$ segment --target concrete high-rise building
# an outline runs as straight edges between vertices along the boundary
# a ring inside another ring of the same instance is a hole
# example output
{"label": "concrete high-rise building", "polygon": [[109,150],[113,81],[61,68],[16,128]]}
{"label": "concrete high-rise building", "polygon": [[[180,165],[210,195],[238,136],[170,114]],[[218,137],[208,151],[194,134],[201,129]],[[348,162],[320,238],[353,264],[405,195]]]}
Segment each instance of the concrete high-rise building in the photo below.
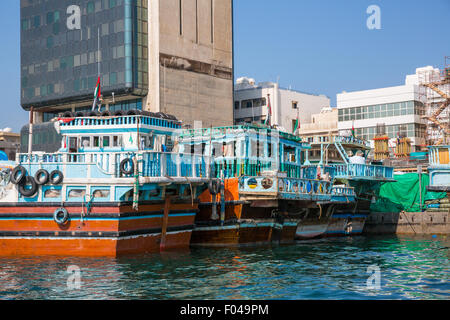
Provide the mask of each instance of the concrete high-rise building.
{"label": "concrete high-rise building", "polygon": [[232,0],[21,0],[21,105],[27,111],[34,106],[37,121],[47,121],[63,111],[91,111],[97,79],[100,74],[103,103],[103,108],[110,111],[136,109],[173,114],[189,125],[196,120],[202,121],[204,126],[233,124],[233,43]]}
{"label": "concrete high-rise building", "polygon": [[8,159],[13,161],[16,160],[16,154],[19,150],[20,144],[20,134],[15,133],[14,134],[10,128],[6,128],[2,130],[0,128],[0,151],[3,151],[8,157]]}
{"label": "concrete high-rise building", "polygon": [[264,82],[256,84],[254,79],[244,77],[238,79],[235,87],[234,118],[236,124],[256,122],[265,122],[269,113],[269,98],[272,112],[271,117],[271,125],[276,125],[281,130],[291,133],[293,132],[297,118],[300,118],[300,126],[312,121],[311,115],[319,112],[324,108],[330,108],[330,99],[323,95],[317,95],[305,93],[296,90],[281,88],[277,83],[269,82]]}
{"label": "concrete high-rise building", "polygon": [[390,146],[395,148],[397,141],[397,137],[401,136],[408,137],[412,143],[412,151],[420,151],[426,147],[425,141],[427,125],[427,121],[423,117],[426,113],[423,97],[420,96],[418,76],[421,71],[429,69],[433,67],[426,67],[416,69],[416,74],[406,76],[405,85],[376,89],[351,92],[345,92],[337,94],[338,122],[338,128],[341,135],[349,134],[353,126],[355,130],[356,136],[368,140],[372,140],[377,134],[377,125],[382,125],[385,129],[385,133],[390,139]]}

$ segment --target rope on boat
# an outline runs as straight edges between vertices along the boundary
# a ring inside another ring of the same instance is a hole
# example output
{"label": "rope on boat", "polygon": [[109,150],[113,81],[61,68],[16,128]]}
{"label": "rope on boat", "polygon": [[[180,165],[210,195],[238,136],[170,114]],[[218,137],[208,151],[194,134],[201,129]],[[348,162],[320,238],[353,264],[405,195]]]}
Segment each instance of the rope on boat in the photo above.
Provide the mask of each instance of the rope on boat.
{"label": "rope on boat", "polygon": [[[84,218],[90,214],[91,207],[94,199],[94,195],[92,194],[90,197],[90,199],[87,203],[86,200],[86,196],[83,197],[82,207],[81,214],[80,224],[78,227],[79,230],[84,223]],[[86,207],[86,213],[84,213],[84,207]]]}

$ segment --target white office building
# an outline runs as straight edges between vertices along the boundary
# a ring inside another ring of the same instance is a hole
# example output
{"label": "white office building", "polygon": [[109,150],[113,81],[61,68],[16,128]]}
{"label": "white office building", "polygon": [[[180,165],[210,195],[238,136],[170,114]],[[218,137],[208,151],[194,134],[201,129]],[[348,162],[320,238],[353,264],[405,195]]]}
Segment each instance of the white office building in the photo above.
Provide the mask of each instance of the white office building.
{"label": "white office building", "polygon": [[377,124],[385,125],[385,133],[391,138],[390,143],[390,147],[395,147],[398,135],[405,136],[411,139],[412,145],[412,151],[419,151],[425,147],[426,127],[427,121],[422,118],[426,113],[423,97],[420,93],[418,75],[425,70],[433,70],[433,66],[416,69],[416,74],[407,76],[404,85],[378,89],[350,92],[344,92],[337,95],[338,121],[338,127],[340,135],[345,135],[349,133],[354,126],[356,136],[367,140],[371,140],[377,135]]}
{"label": "white office building", "polygon": [[264,123],[269,113],[268,106],[268,99],[270,99],[270,104],[272,111],[271,124],[286,132],[292,133],[298,116],[300,120],[300,126],[307,123],[311,123],[311,115],[319,113],[324,108],[330,108],[330,99],[323,95],[317,95],[305,93],[296,90],[280,88],[277,83],[269,82],[264,82],[256,84],[254,79],[244,78],[238,79],[235,85],[235,93],[234,116],[235,124],[249,123],[256,122]]}

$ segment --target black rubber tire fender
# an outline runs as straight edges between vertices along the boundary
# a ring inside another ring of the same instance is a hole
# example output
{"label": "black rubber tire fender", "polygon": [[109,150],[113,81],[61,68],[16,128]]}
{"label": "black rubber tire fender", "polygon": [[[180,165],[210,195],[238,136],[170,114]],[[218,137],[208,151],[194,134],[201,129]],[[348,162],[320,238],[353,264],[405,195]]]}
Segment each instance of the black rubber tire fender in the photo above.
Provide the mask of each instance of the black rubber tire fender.
{"label": "black rubber tire fender", "polygon": [[[18,190],[21,195],[27,198],[30,198],[34,196],[38,190],[38,186],[35,180],[32,176],[26,176],[24,183],[19,185]],[[31,188],[29,189],[26,188],[27,185],[31,185]]]}
{"label": "black rubber tire fender", "polygon": [[[47,170],[43,169],[39,169],[35,174],[34,178],[37,184],[40,185],[44,185],[48,183],[50,176],[50,175]],[[42,178],[43,176],[43,180]]]}
{"label": "black rubber tire fender", "polygon": [[116,116],[124,116],[125,115],[124,111],[120,110],[118,110],[114,112],[113,115]]}
{"label": "black rubber tire fender", "polygon": [[96,111],[89,111],[91,112],[87,113],[87,116],[90,117],[97,117],[101,115],[100,112]]}
{"label": "black rubber tire fender", "polygon": [[[18,185],[22,184],[24,182],[26,174],[26,169],[22,166],[16,166],[13,170],[11,174],[10,179],[11,183]],[[20,175],[18,178],[17,174],[20,173]]]}
{"label": "black rubber tire fender", "polygon": [[[127,158],[123,160],[122,160],[120,164],[120,172],[125,175],[128,175],[133,174],[134,170],[134,164],[132,160],[133,159]],[[128,170],[124,167],[129,163],[131,164],[129,169]]]}
{"label": "black rubber tire fender", "polygon": [[59,208],[55,210],[53,217],[55,222],[59,225],[64,225],[69,219],[69,215],[68,211],[64,208]]}
{"label": "black rubber tire fender", "polygon": [[[51,184],[56,185],[58,185],[62,183],[64,179],[64,177],[63,173],[59,170],[55,170],[50,173],[50,180]],[[54,178],[57,176],[58,176],[58,178]]]}
{"label": "black rubber tire fender", "polygon": [[131,109],[133,110],[128,110],[126,113],[126,115],[131,116],[136,115],[140,115],[141,113],[141,111],[136,109]]}

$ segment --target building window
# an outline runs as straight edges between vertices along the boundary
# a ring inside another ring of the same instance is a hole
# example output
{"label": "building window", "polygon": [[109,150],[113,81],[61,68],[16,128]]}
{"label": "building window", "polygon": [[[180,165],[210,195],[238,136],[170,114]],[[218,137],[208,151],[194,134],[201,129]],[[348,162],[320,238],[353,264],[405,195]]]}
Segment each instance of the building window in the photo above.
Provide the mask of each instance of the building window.
{"label": "building window", "polygon": [[294,101],[292,103],[292,107],[293,109],[297,109],[298,107],[298,102]]}
{"label": "building window", "polygon": [[246,100],[242,101],[242,108],[252,108],[253,106],[253,100]]}
{"label": "building window", "polygon": [[423,105],[419,102],[415,101],[408,101],[404,102],[385,104],[377,105],[365,106],[350,108],[339,109],[338,114],[338,121],[348,121],[369,119],[390,117],[394,116],[411,115],[415,114],[419,115],[425,113]]}
{"label": "building window", "polygon": [[240,107],[240,101],[235,101],[235,108],[237,111]]}

